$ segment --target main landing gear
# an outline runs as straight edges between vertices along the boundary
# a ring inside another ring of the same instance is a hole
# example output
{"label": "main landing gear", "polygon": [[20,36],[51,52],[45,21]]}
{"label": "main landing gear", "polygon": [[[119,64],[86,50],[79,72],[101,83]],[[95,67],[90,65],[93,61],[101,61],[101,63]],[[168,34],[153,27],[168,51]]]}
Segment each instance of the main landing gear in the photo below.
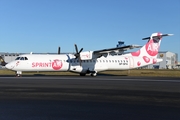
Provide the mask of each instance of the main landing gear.
{"label": "main landing gear", "polygon": [[93,77],[97,76],[97,75],[96,71],[95,73],[91,73],[92,78]]}
{"label": "main landing gear", "polygon": [[85,73],[80,73],[80,76],[86,76],[86,74],[89,74],[93,77],[97,76],[97,72],[95,71],[88,71]]}

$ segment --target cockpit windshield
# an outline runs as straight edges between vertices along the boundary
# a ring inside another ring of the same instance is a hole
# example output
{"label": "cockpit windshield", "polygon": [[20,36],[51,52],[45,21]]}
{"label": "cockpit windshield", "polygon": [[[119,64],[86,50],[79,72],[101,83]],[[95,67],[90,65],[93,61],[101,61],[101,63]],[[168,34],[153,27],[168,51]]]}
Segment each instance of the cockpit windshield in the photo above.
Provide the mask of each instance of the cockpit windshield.
{"label": "cockpit windshield", "polygon": [[28,58],[26,57],[18,57],[14,60],[28,60]]}
{"label": "cockpit windshield", "polygon": [[19,60],[21,58],[19,57],[18,57],[14,60]]}
{"label": "cockpit windshield", "polygon": [[20,60],[24,60],[24,57],[21,57]]}

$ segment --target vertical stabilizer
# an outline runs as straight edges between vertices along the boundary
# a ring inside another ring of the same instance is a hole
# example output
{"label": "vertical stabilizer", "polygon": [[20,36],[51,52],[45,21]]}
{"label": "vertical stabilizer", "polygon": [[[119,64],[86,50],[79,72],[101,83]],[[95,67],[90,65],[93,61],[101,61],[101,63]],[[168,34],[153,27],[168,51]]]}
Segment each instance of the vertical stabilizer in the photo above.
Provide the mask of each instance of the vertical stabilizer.
{"label": "vertical stabilizer", "polygon": [[142,48],[135,52],[131,52],[130,54],[126,54],[123,56],[131,56],[133,57],[135,66],[138,67],[144,66],[150,64],[154,64],[158,62],[157,56],[159,51],[160,46],[162,38],[162,37],[174,35],[172,34],[166,34],[158,33],[154,33],[149,37],[143,38],[143,40],[148,40],[148,41]]}
{"label": "vertical stabilizer", "polygon": [[144,56],[152,58],[157,58],[157,57],[159,50],[162,38],[162,37],[167,36],[173,35],[171,34],[166,34],[158,33],[154,33],[149,37],[143,38],[143,40],[148,40],[148,42],[139,50],[135,52],[132,52],[131,55],[133,56],[142,57]]}

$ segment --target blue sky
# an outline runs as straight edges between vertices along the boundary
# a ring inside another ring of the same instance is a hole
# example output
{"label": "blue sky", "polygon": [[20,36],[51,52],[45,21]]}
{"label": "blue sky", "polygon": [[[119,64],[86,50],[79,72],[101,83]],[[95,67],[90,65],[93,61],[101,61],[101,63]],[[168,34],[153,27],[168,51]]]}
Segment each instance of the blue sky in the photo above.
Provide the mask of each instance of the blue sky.
{"label": "blue sky", "polygon": [[51,52],[57,52],[57,47],[61,46],[61,52],[75,52],[74,46],[75,42],[79,48],[83,47],[84,51],[89,50],[96,50],[115,47],[119,39],[125,41],[125,44],[134,44],[143,45],[147,42],[141,39],[148,36],[155,32],[172,33],[175,35],[173,36],[164,38],[161,44],[160,51],[167,51],[174,52],[179,54],[179,62],[180,60],[180,0],[168,0],[164,1],[160,0],[0,0],[0,52],[21,52],[25,53],[34,52],[42,53]]}

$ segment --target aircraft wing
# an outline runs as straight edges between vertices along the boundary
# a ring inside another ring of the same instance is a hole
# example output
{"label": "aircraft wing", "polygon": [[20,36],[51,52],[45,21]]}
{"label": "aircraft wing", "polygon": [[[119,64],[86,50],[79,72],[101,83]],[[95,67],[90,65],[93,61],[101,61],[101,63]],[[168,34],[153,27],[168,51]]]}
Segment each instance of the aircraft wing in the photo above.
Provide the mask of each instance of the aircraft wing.
{"label": "aircraft wing", "polygon": [[143,46],[137,45],[125,45],[127,46],[118,47],[106,49],[98,50],[92,52],[95,54],[101,54],[113,52],[120,51],[125,51],[130,49],[139,48]]}

